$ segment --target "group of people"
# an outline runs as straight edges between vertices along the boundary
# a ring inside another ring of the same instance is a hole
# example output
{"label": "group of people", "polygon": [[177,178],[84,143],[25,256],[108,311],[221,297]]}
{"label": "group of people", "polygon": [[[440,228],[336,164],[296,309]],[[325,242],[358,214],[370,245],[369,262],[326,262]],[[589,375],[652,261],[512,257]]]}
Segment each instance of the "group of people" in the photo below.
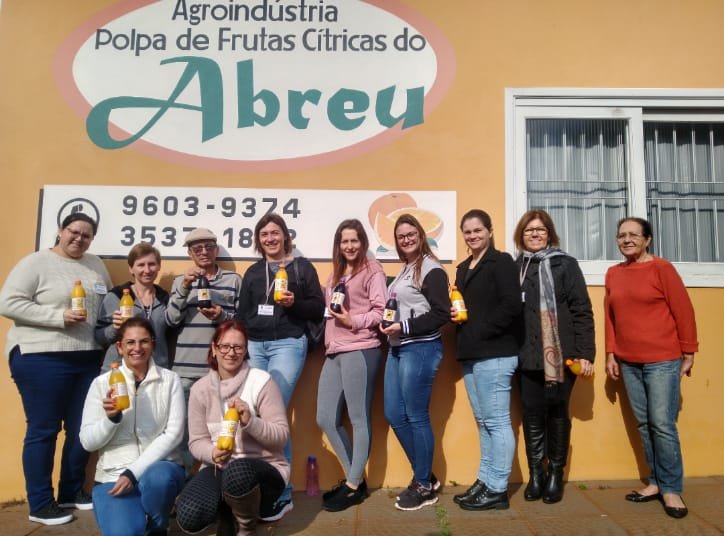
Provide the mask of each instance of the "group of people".
{"label": "group of people", "polygon": [[[413,470],[410,485],[397,496],[395,507],[409,512],[436,503],[440,482],[432,472],[435,440],[429,413],[434,380],[443,355],[441,328],[452,321],[457,324],[456,355],[479,433],[480,461],[475,482],[453,500],[466,510],[508,509],[508,481],[516,448],[510,413],[512,381],[517,378],[522,405],[523,429],[530,478],[524,492],[525,500],[561,501],[571,426],[568,405],[577,374],[592,376],[595,351],[593,313],[584,278],[576,260],[561,250],[551,216],[541,209],[525,212],[514,231],[518,259],[495,249],[491,217],[477,208],[463,215],[460,228],[470,256],[456,268],[455,283],[466,303],[467,319],[450,301],[448,275],[431,249],[423,227],[411,214],[400,215],[393,229],[401,270],[388,286],[382,265],[369,254],[369,240],[362,224],[355,218],[341,222],[334,234],[331,273],[323,290],[313,264],[294,252],[290,232],[279,214],[266,214],[255,224],[254,244],[261,257],[242,277],[217,265],[218,243],[213,231],[197,227],[184,240],[193,264],[174,280],[170,294],[156,284],[162,261],[158,250],[145,242],[132,247],[127,259],[132,280],[114,288],[101,259],[87,252],[98,224],[85,214],[75,213],[63,220],[55,246],[24,257],[8,276],[0,294],[0,313],[14,321],[6,339],[11,373],[21,396],[28,424],[22,454],[31,521],[52,525],[73,520],[68,508],[93,509],[102,534],[166,534],[172,508],[182,530],[193,534],[216,522],[219,534],[252,534],[258,520],[277,521],[293,508],[290,482],[291,446],[287,408],[307,357],[309,325],[323,323],[325,359],[319,379],[316,419],[339,459],[345,478],[322,496],[324,510],[339,511],[363,502],[369,493],[364,475],[371,445],[371,408],[376,375],[384,367],[384,413]],[[606,372],[613,381],[623,377],[651,472],[646,487],[625,497],[634,503],[660,499],[670,517],[684,517],[688,511],[681,498],[683,469],[676,425],[680,377],[690,375],[698,346],[693,309],[681,279],[670,263],[649,253],[653,230],[646,220],[625,217],[618,225],[617,240],[625,261],[609,269],[605,282]],[[116,409],[116,394],[109,384],[111,363],[119,363],[131,400],[129,409]],[[57,502],[51,478],[57,433],[65,429]],[[238,418],[232,449],[219,447],[218,437],[226,432],[223,415],[234,409]],[[91,450],[100,453],[91,496],[84,491],[85,469]],[[85,312],[70,308],[71,287],[79,279],[86,291]],[[288,273],[288,286],[275,298],[275,274],[282,268]],[[132,319],[120,312],[124,290],[134,299]],[[210,293],[210,304],[199,299],[199,282]],[[384,308],[390,296],[397,300],[396,314]],[[345,409],[352,427],[351,437],[343,423]]]}

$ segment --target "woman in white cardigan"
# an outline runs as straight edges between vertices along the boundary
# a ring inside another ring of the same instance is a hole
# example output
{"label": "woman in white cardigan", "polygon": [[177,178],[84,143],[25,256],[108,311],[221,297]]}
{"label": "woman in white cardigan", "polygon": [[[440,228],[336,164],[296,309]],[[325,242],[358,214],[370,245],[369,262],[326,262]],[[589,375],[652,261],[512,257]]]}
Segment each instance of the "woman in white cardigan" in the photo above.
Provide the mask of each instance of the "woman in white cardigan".
{"label": "woman in white cardigan", "polygon": [[86,398],[80,434],[81,443],[89,451],[100,451],[92,495],[96,520],[103,535],[126,536],[166,534],[170,510],[183,485],[185,474],[177,449],[182,438],[185,420],[185,405],[180,380],[176,373],[156,366],[151,358],[154,341],[153,329],[145,318],[129,318],[119,329],[116,348],[122,359],[120,369],[125,378],[130,399],[130,408],[118,411],[109,384],[110,372],[104,373],[93,382]]}

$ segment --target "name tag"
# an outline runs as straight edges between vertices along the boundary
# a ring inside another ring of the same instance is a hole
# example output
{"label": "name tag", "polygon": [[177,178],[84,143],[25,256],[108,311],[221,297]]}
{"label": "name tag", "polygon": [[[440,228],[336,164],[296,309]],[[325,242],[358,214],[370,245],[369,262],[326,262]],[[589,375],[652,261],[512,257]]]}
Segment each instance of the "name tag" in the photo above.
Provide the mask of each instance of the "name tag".
{"label": "name tag", "polygon": [[273,305],[265,304],[259,304],[258,307],[258,313],[256,313],[260,316],[273,316],[274,314],[274,307]]}
{"label": "name tag", "polygon": [[332,315],[330,311],[327,307],[325,307],[324,312],[324,318],[328,318],[326,319],[332,318]]}
{"label": "name tag", "polygon": [[95,283],[94,286],[94,291],[96,294],[103,295],[107,294],[107,288],[104,284],[100,283]]}

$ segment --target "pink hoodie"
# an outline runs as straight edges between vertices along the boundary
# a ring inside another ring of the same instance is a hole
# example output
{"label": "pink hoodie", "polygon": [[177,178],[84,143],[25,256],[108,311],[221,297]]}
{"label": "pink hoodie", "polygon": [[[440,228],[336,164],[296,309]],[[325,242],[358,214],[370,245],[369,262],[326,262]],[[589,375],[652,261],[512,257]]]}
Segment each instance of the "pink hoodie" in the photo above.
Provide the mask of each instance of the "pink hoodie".
{"label": "pink hoodie", "polygon": [[[378,326],[381,321],[384,308],[387,297],[386,277],[381,265],[377,260],[369,259],[365,267],[346,281],[346,293],[343,305],[350,315],[352,323],[352,329],[346,327],[333,317],[327,319],[325,329],[325,351],[326,355],[378,347],[381,343]],[[329,308],[333,286],[330,275],[325,294],[325,301]]]}

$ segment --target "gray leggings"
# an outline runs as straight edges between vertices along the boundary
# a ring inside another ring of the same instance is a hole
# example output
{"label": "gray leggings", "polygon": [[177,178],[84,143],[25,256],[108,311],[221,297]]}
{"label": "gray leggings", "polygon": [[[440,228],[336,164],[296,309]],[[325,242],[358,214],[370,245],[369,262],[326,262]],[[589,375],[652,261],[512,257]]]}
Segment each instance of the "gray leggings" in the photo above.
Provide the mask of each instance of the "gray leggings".
{"label": "gray leggings", "polygon": [[[375,380],[381,362],[382,354],[380,348],[373,348],[329,355],[325,360],[320,376],[318,391],[317,412],[317,423],[327,436],[343,467],[347,481],[354,485],[358,485],[362,481],[362,477],[369,455],[371,439],[371,418],[370,411]],[[345,401],[353,432],[353,444],[342,422],[342,413]]]}

